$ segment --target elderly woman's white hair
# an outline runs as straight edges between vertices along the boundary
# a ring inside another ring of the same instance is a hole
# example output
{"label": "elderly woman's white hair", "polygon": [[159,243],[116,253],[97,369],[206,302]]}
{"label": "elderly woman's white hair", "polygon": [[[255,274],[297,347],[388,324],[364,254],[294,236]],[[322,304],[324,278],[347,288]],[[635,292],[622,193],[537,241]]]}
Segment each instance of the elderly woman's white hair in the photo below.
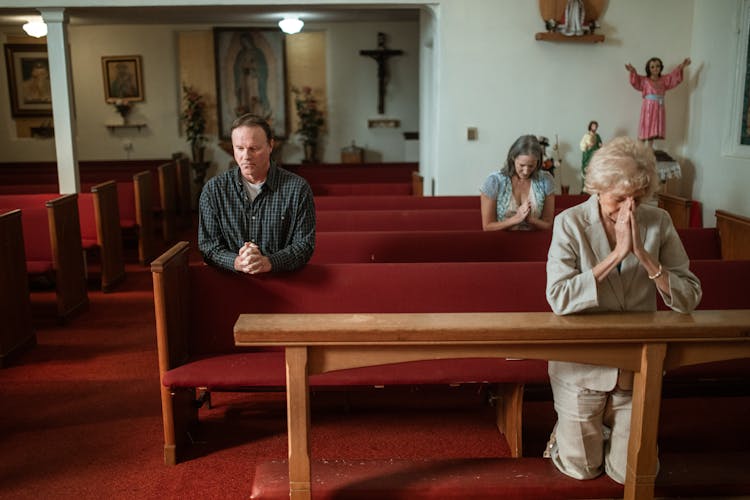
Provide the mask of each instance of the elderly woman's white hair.
{"label": "elderly woman's white hair", "polygon": [[656,169],[656,162],[654,154],[651,148],[637,140],[627,137],[618,137],[605,144],[594,154],[588,167],[584,181],[585,190],[589,193],[599,193],[613,190],[634,191],[643,190],[645,199],[649,198],[660,189],[660,184]]}

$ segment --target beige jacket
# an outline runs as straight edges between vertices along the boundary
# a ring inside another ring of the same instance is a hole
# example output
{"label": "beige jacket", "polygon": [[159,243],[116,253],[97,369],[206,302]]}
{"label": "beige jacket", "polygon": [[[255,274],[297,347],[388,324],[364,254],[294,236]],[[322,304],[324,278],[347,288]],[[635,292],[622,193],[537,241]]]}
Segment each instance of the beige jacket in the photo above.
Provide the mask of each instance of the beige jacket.
{"label": "beige jacket", "polygon": [[[641,204],[636,210],[636,218],[645,249],[658,260],[669,275],[670,296],[661,293],[632,253],[622,261],[620,271],[613,270],[601,284],[596,282],[592,269],[609,254],[611,250],[601,221],[597,196],[593,195],[586,202],[566,210],[556,217],[547,262],[547,299],[553,311],[561,315],[584,312],[619,311],[656,311],[656,292],[661,295],[666,305],[675,311],[689,313],[698,305],[702,294],[699,280],[689,269],[689,260],[679,237],[667,212],[655,207]],[[550,361],[549,373],[570,383],[595,390],[608,391],[613,389],[618,380],[618,369],[578,363]],[[632,374],[623,373],[620,379],[620,387],[627,388],[632,382]]]}

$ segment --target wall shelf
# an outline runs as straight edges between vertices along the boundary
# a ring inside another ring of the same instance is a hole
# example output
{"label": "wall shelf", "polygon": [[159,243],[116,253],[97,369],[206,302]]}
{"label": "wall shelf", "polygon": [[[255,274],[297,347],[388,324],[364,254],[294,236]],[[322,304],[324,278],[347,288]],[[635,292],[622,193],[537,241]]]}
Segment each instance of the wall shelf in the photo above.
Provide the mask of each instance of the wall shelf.
{"label": "wall shelf", "polygon": [[141,128],[144,128],[148,125],[145,123],[130,123],[126,124],[107,124],[105,125],[111,132],[117,129],[121,129],[136,128],[140,132]]}
{"label": "wall shelf", "polygon": [[603,42],[605,38],[604,35],[596,34],[587,34],[575,36],[567,36],[559,32],[538,32],[535,36],[535,40],[557,42],[595,43],[599,43]]}

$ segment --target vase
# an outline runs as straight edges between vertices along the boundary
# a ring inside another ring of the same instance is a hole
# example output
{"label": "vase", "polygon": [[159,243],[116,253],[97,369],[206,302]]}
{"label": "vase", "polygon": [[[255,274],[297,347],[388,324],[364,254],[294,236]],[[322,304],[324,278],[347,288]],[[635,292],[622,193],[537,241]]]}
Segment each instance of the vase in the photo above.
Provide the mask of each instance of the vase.
{"label": "vase", "polygon": [[317,152],[317,143],[304,143],[304,158],[303,163],[318,163]]}

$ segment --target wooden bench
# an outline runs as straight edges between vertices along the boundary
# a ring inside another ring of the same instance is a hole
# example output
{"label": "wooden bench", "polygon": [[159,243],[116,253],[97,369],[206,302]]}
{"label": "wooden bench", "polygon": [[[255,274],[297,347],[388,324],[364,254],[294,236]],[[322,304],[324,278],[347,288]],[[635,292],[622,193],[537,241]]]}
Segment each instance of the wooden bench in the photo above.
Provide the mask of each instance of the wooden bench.
{"label": "wooden bench", "polygon": [[[188,265],[188,243],[181,242],[152,262],[157,324],[157,339],[165,437],[165,463],[174,464],[187,442],[187,430],[197,419],[196,390],[202,388],[212,391],[284,386],[283,353],[277,350],[250,352],[235,347],[231,335],[232,325],[238,314],[245,312],[287,312],[291,313],[354,312],[549,311],[544,291],[546,279],[545,262],[530,262],[379,264],[363,266],[359,264],[308,265],[295,273],[273,274],[249,277],[202,265]],[[335,387],[433,383],[499,383],[498,427],[504,432],[514,457],[522,454],[520,426],[523,383],[547,383],[546,362],[530,360],[456,359],[404,364],[391,370],[365,369],[339,372],[312,379],[314,385]]]}
{"label": "wooden bench", "polygon": [[[481,210],[480,195],[462,196],[423,196],[397,195],[384,196],[372,195],[346,196],[326,195],[315,198],[316,210],[392,210],[415,209],[474,209]],[[588,199],[590,195],[555,195],[555,206],[557,212],[584,202]]]}
{"label": "wooden bench", "polygon": [[[35,203],[26,198],[26,205],[21,207],[21,218],[23,229],[23,248],[26,258],[26,270],[29,275],[40,275],[47,276],[54,282],[56,298],[56,307],[55,316],[61,322],[85,309],[89,303],[88,298],[84,257],[78,212],[77,195],[63,195],[46,202],[44,195]],[[0,206],[5,202],[0,198]]]}
{"label": "wooden bench", "polygon": [[658,193],[657,195],[659,208],[666,210],[669,213],[675,228],[685,228],[690,227],[690,223],[692,206],[692,201],[688,199],[675,195],[667,193]]}
{"label": "wooden bench", "polygon": [[162,164],[158,168],[158,173],[160,196],[159,195],[160,204],[158,212],[159,212],[163,238],[166,243],[171,243],[175,241],[177,233],[178,197],[176,189],[177,183],[177,167],[174,161]]}
{"label": "wooden bench", "polygon": [[388,231],[397,230],[420,231],[451,230],[482,230],[481,215],[478,208],[472,209],[450,209],[376,210],[323,210],[316,213],[316,230],[320,232],[329,231]]}
{"label": "wooden bench", "polygon": [[669,312],[557,316],[551,313],[510,313],[308,314],[242,314],[233,328],[238,347],[285,347],[289,454],[288,491],[291,499],[311,499],[310,417],[309,392],[311,376],[370,366],[447,358],[480,356],[504,358],[508,356],[602,364],[634,371],[633,404],[624,498],[629,499],[653,499],[657,466],[657,434],[663,370],[698,363],[750,356],[750,309],[734,311],[701,311],[688,315]]}
{"label": "wooden bench", "polygon": [[480,230],[468,231],[417,231],[402,230],[398,231],[317,231],[315,249],[310,263],[364,263],[387,262],[419,262],[546,261],[552,234],[552,231],[497,231],[485,232]]}
{"label": "wooden bench", "polygon": [[[435,230],[431,231],[393,230],[389,231],[317,231],[316,244],[310,263],[426,262],[515,261],[546,261],[552,231],[489,231]],[[717,228],[688,228],[677,230],[690,259],[721,259],[721,244]]]}
{"label": "wooden bench", "polygon": [[[177,186],[177,179],[181,178],[184,186],[185,169],[181,170],[179,177],[175,173],[175,185],[160,186],[158,167],[170,161],[158,159],[156,160],[131,160],[83,161],[79,162],[82,191],[88,191],[95,185],[111,180],[117,182],[122,229],[127,236],[137,240],[139,262],[146,265],[156,256],[156,244],[154,239],[155,219],[156,214],[160,214],[163,206],[173,206],[176,214]],[[25,162],[21,163],[0,163],[0,194],[58,193],[57,166],[55,162]],[[161,198],[161,191],[167,192],[168,201],[163,204]],[[171,234],[172,228],[168,222],[166,231]]]}
{"label": "wooden bench", "polygon": [[22,352],[36,344],[36,336],[32,326],[31,315],[31,304],[25,254],[21,211],[16,209],[8,211],[0,209],[0,314],[3,319],[0,329],[0,367],[5,367],[8,363]]}
{"label": "wooden bench", "polygon": [[343,183],[339,182],[325,183],[312,181],[310,186],[314,196],[319,197],[332,195],[341,196],[350,196],[373,195],[387,196],[394,195],[413,195],[413,186],[411,182],[375,182]]}
{"label": "wooden bench", "polygon": [[[522,311],[549,311],[545,296],[546,262],[452,262],[397,264],[347,264],[309,265],[297,272],[252,277],[219,270],[208,266],[188,265],[188,244],[182,241],[152,263],[156,310],[162,402],[165,429],[165,462],[175,464],[185,443],[188,429],[197,420],[196,391],[256,389],[283,385],[283,363],[279,351],[246,352],[235,348],[228,337],[232,314],[244,312],[301,313],[453,312]],[[547,383],[546,363],[536,360],[492,361],[471,359],[467,360],[441,360],[426,366],[402,365],[396,370],[360,369],[312,379],[315,386],[328,386],[487,382],[502,383],[498,425],[504,432],[515,457],[522,454],[520,434],[523,383]],[[750,306],[750,297],[736,292],[750,276],[750,261],[696,261],[694,265],[700,279],[706,276],[705,294],[712,298],[705,303],[716,308],[723,303],[726,309]],[[727,271],[738,280],[731,286],[720,283],[716,277]],[[749,375],[744,367],[731,366],[726,375]],[[703,376],[700,371],[674,374],[681,379]]]}
{"label": "wooden bench", "polygon": [[722,258],[727,260],[736,259],[750,259],[750,218],[742,216],[721,210],[715,211],[716,219],[716,225],[720,236],[722,252]]}
{"label": "wooden bench", "polygon": [[[92,186],[90,193],[75,194],[78,206],[78,221],[82,248],[87,252],[89,261],[98,260],[100,265],[101,289],[106,292],[110,291],[125,279],[125,272],[117,186],[111,181]],[[45,201],[60,196],[54,192],[25,194],[0,195],[0,205],[22,208],[38,206],[42,206]]]}

